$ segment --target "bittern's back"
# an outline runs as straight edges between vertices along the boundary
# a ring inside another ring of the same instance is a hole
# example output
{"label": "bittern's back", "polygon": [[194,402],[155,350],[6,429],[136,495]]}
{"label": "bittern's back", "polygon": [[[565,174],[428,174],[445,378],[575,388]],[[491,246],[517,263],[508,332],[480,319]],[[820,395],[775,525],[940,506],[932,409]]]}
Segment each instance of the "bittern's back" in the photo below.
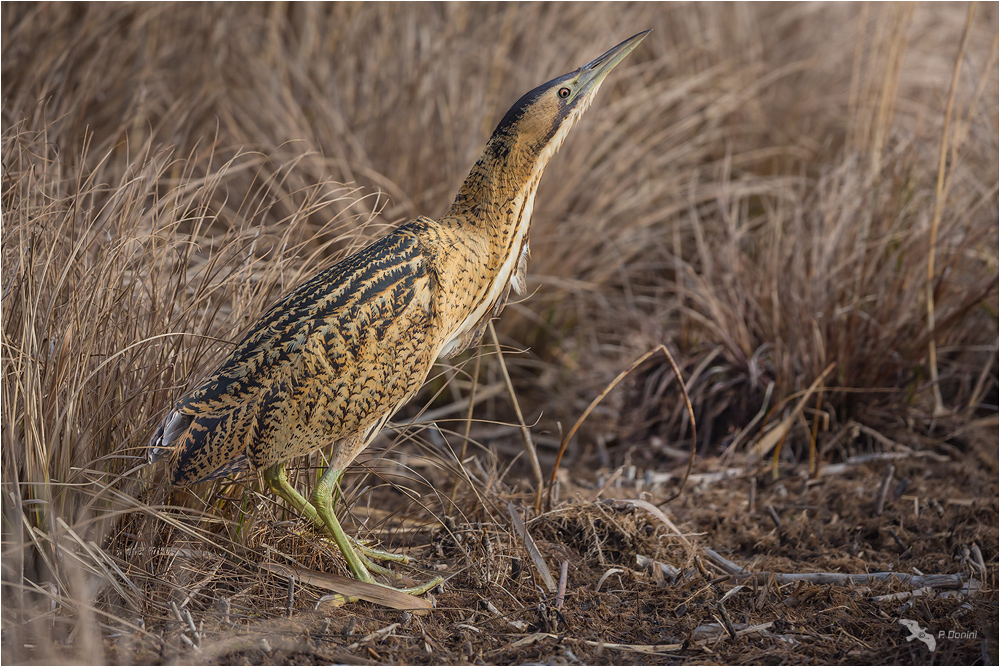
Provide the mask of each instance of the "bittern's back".
{"label": "bittern's back", "polygon": [[157,437],[161,455],[170,452],[173,483],[188,484],[225,475],[251,464],[256,469],[300,455],[370,427],[382,412],[392,411],[418,390],[434,357],[432,284],[413,224],[404,226],[302,284],[276,304],[253,326],[229,357],[195,389],[180,400]]}

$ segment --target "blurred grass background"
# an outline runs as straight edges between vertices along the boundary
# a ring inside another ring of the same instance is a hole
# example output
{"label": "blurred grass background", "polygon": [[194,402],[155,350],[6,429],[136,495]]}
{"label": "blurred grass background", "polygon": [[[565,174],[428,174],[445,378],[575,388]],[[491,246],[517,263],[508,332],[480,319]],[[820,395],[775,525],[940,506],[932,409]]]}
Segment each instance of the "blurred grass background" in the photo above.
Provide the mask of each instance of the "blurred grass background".
{"label": "blurred grass background", "polygon": [[[4,3],[2,10],[3,624],[5,661],[38,627],[22,625],[26,618],[63,618],[63,639],[81,619],[103,625],[116,613],[93,603],[99,586],[71,571],[107,572],[97,553],[67,560],[58,546],[76,540],[118,558],[132,538],[113,528],[131,511],[159,517],[142,468],[145,444],[169,403],[193,383],[267,305],[307,276],[411,216],[442,214],[497,121],[522,93],[649,27],[654,31],[614,74],[541,181],[533,220],[528,300],[509,305],[497,326],[517,393],[548,473],[558,438],[617,372],[661,342],[677,354],[695,404],[700,454],[710,456],[749,442],[755,416],[804,390],[833,362],[821,402],[785,445],[789,461],[804,457],[811,424],[822,417],[821,450],[828,461],[864,445],[850,427],[858,422],[911,446],[941,440],[960,447],[963,425],[997,415],[998,94],[996,4],[464,4],[125,4]],[[676,463],[674,452],[692,444],[670,366],[650,363],[609,397],[585,424],[569,462],[617,466],[626,456],[652,468]],[[457,406],[470,390],[474,353],[447,368],[396,422],[430,408]],[[505,393],[493,393],[474,412],[480,423],[513,420]],[[519,450],[515,432],[493,443],[480,431],[502,469]],[[486,388],[500,383],[499,366],[486,345],[476,380]],[[452,461],[438,465],[444,480],[462,465]],[[137,592],[123,589],[121,597],[140,609]],[[937,383],[928,356],[935,342]]]}

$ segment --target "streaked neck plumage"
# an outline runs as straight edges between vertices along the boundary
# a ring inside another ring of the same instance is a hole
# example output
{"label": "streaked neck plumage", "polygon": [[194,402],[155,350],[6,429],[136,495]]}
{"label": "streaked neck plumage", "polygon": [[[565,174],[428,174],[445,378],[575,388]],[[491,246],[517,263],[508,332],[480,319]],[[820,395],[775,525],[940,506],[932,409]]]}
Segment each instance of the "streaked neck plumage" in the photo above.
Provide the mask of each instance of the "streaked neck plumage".
{"label": "streaked neck plumage", "polygon": [[440,222],[445,226],[454,226],[472,254],[467,257],[477,265],[471,270],[478,276],[477,285],[466,293],[471,307],[449,330],[441,355],[449,356],[477,341],[490,317],[498,315],[512,287],[517,294],[524,294],[526,289],[525,276],[529,252],[528,235],[534,200],[543,171],[594,96],[587,95],[573,106],[563,105],[550,93],[566,80],[576,76],[576,71],[542,85],[521,98],[502,119],[461,187],[449,212]]}
{"label": "streaked neck plumage", "polygon": [[[529,99],[537,91],[533,91],[513,106],[495,130],[481,155],[460,188],[446,217],[463,219],[467,225],[489,232],[492,242],[505,249],[514,238],[526,237],[537,186],[545,168],[593,97],[563,114]],[[550,87],[554,82],[550,82],[543,87]]]}
{"label": "streaked neck plumage", "polygon": [[442,326],[440,356],[452,356],[478,341],[491,317],[495,317],[505,305],[510,288],[522,295],[526,290],[525,275],[529,252],[528,235],[534,200],[542,173],[573,127],[590,105],[607,73],[644,38],[646,33],[641,33],[620,44],[585,66],[548,82],[527,93],[510,108],[491,136],[484,150],[460,188],[452,206],[437,226],[436,261],[452,265],[451,270],[439,271],[441,299],[438,304]]}

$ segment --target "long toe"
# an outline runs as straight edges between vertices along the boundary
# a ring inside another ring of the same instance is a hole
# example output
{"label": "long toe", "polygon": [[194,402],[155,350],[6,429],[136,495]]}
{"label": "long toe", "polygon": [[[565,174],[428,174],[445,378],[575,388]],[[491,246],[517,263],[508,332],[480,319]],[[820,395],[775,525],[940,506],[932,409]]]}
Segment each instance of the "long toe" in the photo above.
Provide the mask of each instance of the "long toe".
{"label": "long toe", "polygon": [[403,592],[413,595],[421,595],[433,589],[443,583],[444,579],[440,576],[436,576],[426,583],[410,587],[398,589]]}
{"label": "long toe", "polygon": [[371,560],[407,564],[411,562],[412,558],[404,554],[398,554],[367,546],[364,542],[355,538],[349,538],[357,552]]}

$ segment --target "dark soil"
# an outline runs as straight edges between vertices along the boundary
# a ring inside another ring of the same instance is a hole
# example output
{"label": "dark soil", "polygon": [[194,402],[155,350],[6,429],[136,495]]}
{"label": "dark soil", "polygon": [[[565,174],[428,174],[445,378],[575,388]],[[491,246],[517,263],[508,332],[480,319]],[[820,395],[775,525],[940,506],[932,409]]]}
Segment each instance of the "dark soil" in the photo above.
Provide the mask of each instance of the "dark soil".
{"label": "dark soil", "polygon": [[[648,511],[623,500],[664,501],[670,489],[642,485],[643,473],[622,475],[592,501],[600,486],[594,475],[580,472],[561,488],[562,500],[550,511],[533,516],[530,497],[495,498],[479,505],[463,520],[381,522],[382,539],[412,535],[410,551],[428,571],[412,573],[413,580],[425,579],[433,568],[447,575],[446,585],[431,594],[436,608],[424,614],[393,610],[362,601],[341,607],[319,599],[330,591],[298,585],[289,606],[288,581],[262,572],[262,560],[292,554],[302,568],[345,574],[338,555],[301,526],[277,520],[246,538],[244,560],[197,551],[173,556],[162,564],[174,594],[186,570],[191,600],[181,600],[198,631],[178,620],[146,621],[144,633],[124,633],[107,641],[108,660],[139,663],[266,664],[676,664],[997,664],[997,582],[998,506],[997,443],[993,425],[961,449],[947,444],[921,451],[875,451],[866,463],[849,464],[810,480],[803,466],[790,467],[774,480],[769,465],[700,460],[682,497],[661,507],[684,538]],[[737,585],[702,550],[706,547],[753,573],[852,573],[895,572],[916,575],[962,575],[960,587],[915,590],[913,584],[895,581],[848,585],[780,582],[766,575]],[[564,603],[546,589],[523,543],[511,529],[505,503],[510,499],[519,509],[554,578],[568,564]],[[912,620],[936,638],[935,652],[910,635],[902,620]],[[894,467],[880,514],[876,511],[889,464]],[[638,565],[637,554],[667,565],[666,571]],[[736,472],[723,480],[710,476],[724,469]]]}

